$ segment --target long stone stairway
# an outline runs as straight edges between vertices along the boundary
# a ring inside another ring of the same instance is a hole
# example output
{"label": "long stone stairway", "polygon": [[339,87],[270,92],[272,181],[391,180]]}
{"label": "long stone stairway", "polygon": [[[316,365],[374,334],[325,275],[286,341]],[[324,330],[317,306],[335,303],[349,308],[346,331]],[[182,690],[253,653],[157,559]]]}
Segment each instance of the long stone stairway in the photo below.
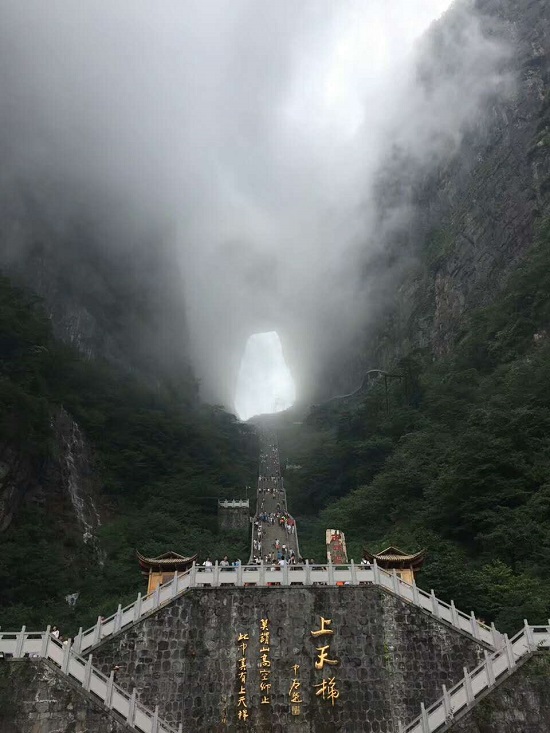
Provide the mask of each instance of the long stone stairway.
{"label": "long stone stairway", "polygon": [[420,715],[405,727],[399,726],[399,733],[445,733],[478,702],[491,690],[505,680],[522,664],[538,651],[550,649],[550,626],[529,626],[526,621],[524,628],[510,640],[505,635],[503,647],[490,655],[486,653],[485,661],[471,672],[464,668],[464,678],[448,691],[444,685],[442,697],[428,708],[422,705]]}
{"label": "long stone stairway", "polygon": [[51,661],[58,671],[80,685],[85,692],[90,693],[103,704],[109,713],[117,715],[127,726],[131,730],[142,733],[182,733],[182,725],[177,729],[159,718],[158,709],[150,710],[137,701],[135,691],[129,694],[115,683],[113,672],[108,678],[92,665],[92,654],[85,658],[76,653],[70,642],[62,643],[52,636],[49,627],[43,632],[27,632],[24,626],[20,632],[0,632],[0,652],[4,658],[20,659],[25,658],[36,659],[41,658]]}
{"label": "long stone stairway", "polygon": [[[264,431],[260,437],[260,456],[256,511],[254,518],[251,547],[250,565],[256,557],[261,559],[273,554],[276,560],[277,546],[285,547],[285,556],[287,560],[293,554],[297,563],[300,558],[297,529],[295,521],[288,513],[287,498],[283,480],[280,469],[280,462],[276,433]],[[263,519],[267,516],[275,516],[282,513],[286,513],[292,523],[292,531],[286,529],[280,525],[276,518],[274,524]]]}

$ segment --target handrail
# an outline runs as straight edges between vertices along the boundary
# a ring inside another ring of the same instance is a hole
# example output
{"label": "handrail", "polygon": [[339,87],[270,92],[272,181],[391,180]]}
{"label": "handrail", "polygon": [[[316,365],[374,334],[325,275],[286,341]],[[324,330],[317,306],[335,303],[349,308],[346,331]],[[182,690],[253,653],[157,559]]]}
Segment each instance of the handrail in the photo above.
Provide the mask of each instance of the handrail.
{"label": "handrail", "polygon": [[113,671],[108,678],[92,665],[92,654],[85,658],[75,652],[70,641],[63,643],[51,635],[49,626],[45,632],[27,632],[24,626],[19,632],[0,632],[0,652],[15,658],[31,657],[48,659],[55,664],[63,674],[77,681],[85,691],[92,693],[110,710],[119,714],[132,729],[146,733],[182,733],[182,724],[177,728],[159,719],[157,707],[154,711],[147,708],[137,701],[135,691],[130,695],[115,683]]}
{"label": "handrail", "polygon": [[510,640],[505,634],[503,647],[491,654],[486,653],[485,660],[470,672],[464,667],[464,678],[448,691],[443,684],[443,696],[428,708],[421,704],[421,714],[405,727],[400,723],[398,729],[399,733],[444,733],[452,723],[456,722],[456,716],[462,714],[483,694],[489,689],[507,678],[509,671],[535,651],[543,649],[550,649],[550,626],[531,626],[525,621],[524,628]]}
{"label": "handrail", "polygon": [[374,584],[387,590],[451,625],[492,649],[498,649],[504,644],[504,638],[493,625],[489,626],[477,619],[473,613],[468,615],[457,609],[453,602],[449,604],[437,598],[433,591],[429,593],[400,579],[396,573],[389,573],[379,567],[375,561],[372,565],[357,565],[352,561],[345,565],[325,565],[309,564],[307,559],[305,565],[285,565],[283,569],[265,564],[222,567],[217,563],[210,569],[195,564],[185,573],[175,575],[173,579],[146,596],[139,594],[136,600],[124,608],[120,606],[114,614],[107,618],[99,617],[95,625],[85,631],[81,629],[75,639],[75,650],[80,653],[90,650],[105,639],[132,625],[137,621],[192,588],[256,587],[331,586]]}

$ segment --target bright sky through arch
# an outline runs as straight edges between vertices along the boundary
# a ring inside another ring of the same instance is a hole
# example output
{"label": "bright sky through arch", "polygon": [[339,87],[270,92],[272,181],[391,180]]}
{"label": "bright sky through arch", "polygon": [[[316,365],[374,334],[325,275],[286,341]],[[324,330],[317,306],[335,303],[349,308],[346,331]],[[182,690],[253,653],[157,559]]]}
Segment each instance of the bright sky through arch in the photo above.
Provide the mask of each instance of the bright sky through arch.
{"label": "bright sky through arch", "polygon": [[240,419],[246,420],[255,415],[279,412],[293,406],[295,399],[295,386],[290,372],[284,358],[281,342],[277,333],[273,331],[254,334],[247,341],[243,355],[237,382],[235,402],[235,408]]}

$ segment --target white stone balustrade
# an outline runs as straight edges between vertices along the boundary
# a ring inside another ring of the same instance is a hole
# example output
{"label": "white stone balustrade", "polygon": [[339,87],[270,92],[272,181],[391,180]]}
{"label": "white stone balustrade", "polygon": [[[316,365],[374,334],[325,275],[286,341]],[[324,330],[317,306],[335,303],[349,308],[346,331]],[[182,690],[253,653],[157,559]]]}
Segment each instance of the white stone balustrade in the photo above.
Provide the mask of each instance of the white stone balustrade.
{"label": "white stone balustrade", "polygon": [[124,608],[119,606],[115,614],[105,619],[99,618],[96,625],[84,631],[80,630],[74,642],[75,651],[81,653],[89,650],[105,639],[134,623],[182,593],[194,588],[267,587],[318,586],[330,586],[374,584],[384,588],[494,649],[503,645],[503,637],[496,629],[481,622],[472,614],[468,615],[456,609],[453,603],[449,604],[422,590],[401,580],[395,573],[388,573],[380,568],[375,563],[371,566],[357,565],[352,561],[346,565],[285,565],[282,570],[276,570],[270,565],[256,565],[221,567],[217,563],[210,569],[195,565],[187,572],[175,576],[173,580],[158,588],[152,593],[143,597],[139,594],[135,602]]}
{"label": "white stone balustrade", "polygon": [[422,704],[420,715],[406,727],[400,726],[398,733],[442,733],[484,693],[489,689],[507,678],[509,672],[514,669],[520,660],[524,660],[536,650],[550,650],[550,626],[529,626],[526,621],[524,628],[510,640],[505,635],[503,646],[491,655],[486,653],[485,661],[471,672],[464,670],[464,678],[449,691],[443,686],[443,696],[427,709]]}
{"label": "white stone balustrade", "polygon": [[109,709],[119,714],[131,728],[144,733],[182,733],[183,727],[176,728],[160,720],[158,716],[158,710],[151,711],[136,701],[135,693],[128,694],[114,683],[113,674],[108,678],[92,666],[92,654],[85,659],[76,653],[69,642],[63,643],[51,636],[49,627],[45,632],[27,632],[24,627],[18,632],[0,632],[0,652],[6,657],[20,658],[27,657],[41,657],[49,660],[64,674],[81,685],[84,690],[94,695]]}

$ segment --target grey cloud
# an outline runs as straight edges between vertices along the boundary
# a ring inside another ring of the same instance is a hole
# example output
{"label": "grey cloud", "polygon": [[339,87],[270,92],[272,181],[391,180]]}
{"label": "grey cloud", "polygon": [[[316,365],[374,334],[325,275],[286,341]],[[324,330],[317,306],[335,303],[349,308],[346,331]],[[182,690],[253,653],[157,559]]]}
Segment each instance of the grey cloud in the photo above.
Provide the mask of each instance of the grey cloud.
{"label": "grey cloud", "polygon": [[[500,89],[505,79],[500,68],[507,51],[483,31],[482,24],[468,1],[455,10],[454,20],[412,52],[411,40],[448,4],[443,0],[377,2],[316,0],[264,2],[259,0],[92,0],[83,3],[72,0],[0,0],[0,155],[4,163],[3,190],[13,178],[51,191],[46,203],[54,221],[84,212],[107,246],[154,246],[181,271],[194,362],[206,399],[231,403],[239,360],[246,338],[256,330],[279,330],[303,396],[314,383],[322,360],[345,349],[370,316],[369,263],[408,216],[407,201],[398,193],[394,205],[380,214],[376,187],[393,150],[420,165],[432,165],[455,150],[488,95]],[[448,49],[449,66],[434,67],[438,44]],[[387,36],[386,61],[378,48],[384,28]]]}

